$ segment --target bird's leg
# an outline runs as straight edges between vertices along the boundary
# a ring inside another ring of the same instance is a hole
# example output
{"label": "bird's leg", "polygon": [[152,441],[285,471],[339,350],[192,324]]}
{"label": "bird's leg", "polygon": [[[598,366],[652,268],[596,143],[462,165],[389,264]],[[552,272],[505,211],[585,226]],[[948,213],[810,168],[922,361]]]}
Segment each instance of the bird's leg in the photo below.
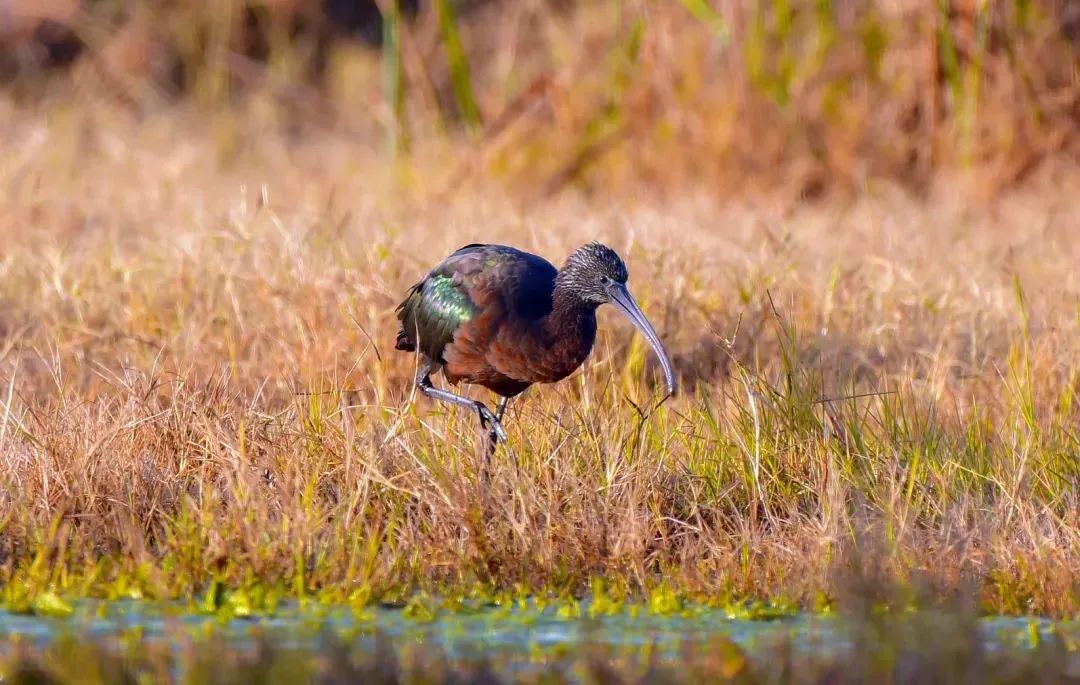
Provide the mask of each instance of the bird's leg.
{"label": "bird's leg", "polygon": [[504,415],[510,398],[508,397],[501,397],[496,409],[495,416],[497,420],[501,422]]}
{"label": "bird's leg", "polygon": [[416,385],[423,394],[430,398],[440,400],[477,411],[479,415],[482,427],[489,430],[489,435],[493,435],[499,440],[507,441],[507,435],[500,422],[498,417],[482,402],[464,397],[448,391],[435,388],[430,381],[431,363],[427,361],[416,376]]}
{"label": "bird's leg", "polygon": [[[502,428],[502,415],[507,413],[507,405],[510,404],[510,398],[499,398],[499,403],[495,408],[495,425]],[[507,431],[502,431],[501,434],[493,429],[487,434],[491,440],[491,444],[493,447],[497,441],[507,439]]]}
{"label": "bird's leg", "polygon": [[499,440],[506,440],[506,434],[504,430],[501,434],[495,429],[495,426],[502,427],[502,422],[509,400],[507,397],[501,397],[497,405],[494,417],[494,423],[490,427],[488,435],[489,439],[489,450],[492,454]]}
{"label": "bird's leg", "polygon": [[488,438],[484,453],[481,478],[483,485],[484,507],[487,509],[490,478],[490,465],[500,439],[506,440],[505,431],[499,432],[502,428],[501,421],[508,400],[504,397],[499,400],[495,413],[490,422],[486,422],[481,413],[481,424],[488,429]]}

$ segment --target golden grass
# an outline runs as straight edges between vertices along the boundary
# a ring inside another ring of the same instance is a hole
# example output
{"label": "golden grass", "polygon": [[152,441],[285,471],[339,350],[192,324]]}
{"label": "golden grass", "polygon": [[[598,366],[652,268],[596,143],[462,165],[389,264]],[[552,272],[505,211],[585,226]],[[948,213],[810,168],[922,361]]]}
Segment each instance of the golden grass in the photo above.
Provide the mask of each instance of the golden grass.
{"label": "golden grass", "polygon": [[[359,601],[414,588],[522,588],[579,593],[600,575],[613,587],[647,594],[662,586],[710,598],[789,597],[809,604],[844,591],[838,569],[872,549],[882,580],[928,584],[933,597],[974,587],[987,610],[1069,616],[1080,608],[1080,477],[1075,393],[1080,366],[1075,173],[1047,174],[987,207],[953,190],[925,204],[885,188],[844,204],[786,207],[742,206],[692,194],[663,202],[630,193],[604,203],[566,194],[524,210],[496,192],[443,193],[443,158],[416,162],[408,179],[384,172],[362,142],[311,135],[299,143],[259,125],[258,114],[225,113],[209,122],[179,111],[140,122],[108,107],[51,108],[35,115],[0,104],[4,154],[0,161],[0,572],[8,603],[22,602],[47,587],[66,593],[180,595],[199,592],[209,580]],[[510,449],[497,457],[487,499],[480,490],[477,417],[418,398],[411,385],[415,359],[392,349],[395,304],[425,268],[466,241],[498,241],[533,250],[559,262],[572,248],[592,238],[607,241],[628,258],[632,288],[670,347],[682,377],[682,394],[651,412],[659,385],[645,347],[617,317],[603,313],[597,349],[580,373],[554,387],[536,387],[510,406]]]}

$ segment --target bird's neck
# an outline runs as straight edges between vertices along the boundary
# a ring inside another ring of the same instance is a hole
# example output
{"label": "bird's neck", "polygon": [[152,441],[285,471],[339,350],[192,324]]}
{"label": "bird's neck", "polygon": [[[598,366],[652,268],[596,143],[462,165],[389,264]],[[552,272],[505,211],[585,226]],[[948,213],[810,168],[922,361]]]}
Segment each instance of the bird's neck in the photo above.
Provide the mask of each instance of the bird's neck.
{"label": "bird's neck", "polygon": [[544,317],[543,324],[547,338],[554,345],[565,345],[569,347],[582,348],[585,356],[590,351],[596,335],[596,313],[597,305],[584,300],[571,289],[557,284],[553,293],[552,311]]}

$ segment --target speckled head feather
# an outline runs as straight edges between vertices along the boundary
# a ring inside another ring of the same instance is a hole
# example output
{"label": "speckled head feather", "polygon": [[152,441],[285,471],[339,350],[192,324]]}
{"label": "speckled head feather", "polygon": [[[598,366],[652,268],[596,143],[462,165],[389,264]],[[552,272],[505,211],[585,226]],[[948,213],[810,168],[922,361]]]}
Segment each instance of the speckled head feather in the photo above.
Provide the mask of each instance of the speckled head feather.
{"label": "speckled head feather", "polygon": [[628,273],[624,263],[617,253],[609,247],[596,242],[591,242],[575,250],[567,259],[557,278],[557,286],[567,292],[571,292],[587,303],[599,305],[609,301],[607,283],[611,281],[625,284],[628,278]]}

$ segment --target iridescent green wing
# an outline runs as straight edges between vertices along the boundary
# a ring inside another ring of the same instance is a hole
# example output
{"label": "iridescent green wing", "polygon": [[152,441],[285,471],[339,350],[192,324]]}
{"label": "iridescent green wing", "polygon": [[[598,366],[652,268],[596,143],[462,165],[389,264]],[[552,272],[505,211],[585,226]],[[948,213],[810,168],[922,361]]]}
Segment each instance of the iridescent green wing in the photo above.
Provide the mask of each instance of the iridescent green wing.
{"label": "iridescent green wing", "polygon": [[485,267],[487,246],[476,244],[459,249],[431,271],[422,281],[414,286],[405,300],[398,308],[398,317],[401,323],[397,344],[398,349],[415,350],[418,346],[422,353],[434,360],[442,361],[442,353],[460,327],[466,324],[478,314],[480,308],[470,295],[470,290]]}

